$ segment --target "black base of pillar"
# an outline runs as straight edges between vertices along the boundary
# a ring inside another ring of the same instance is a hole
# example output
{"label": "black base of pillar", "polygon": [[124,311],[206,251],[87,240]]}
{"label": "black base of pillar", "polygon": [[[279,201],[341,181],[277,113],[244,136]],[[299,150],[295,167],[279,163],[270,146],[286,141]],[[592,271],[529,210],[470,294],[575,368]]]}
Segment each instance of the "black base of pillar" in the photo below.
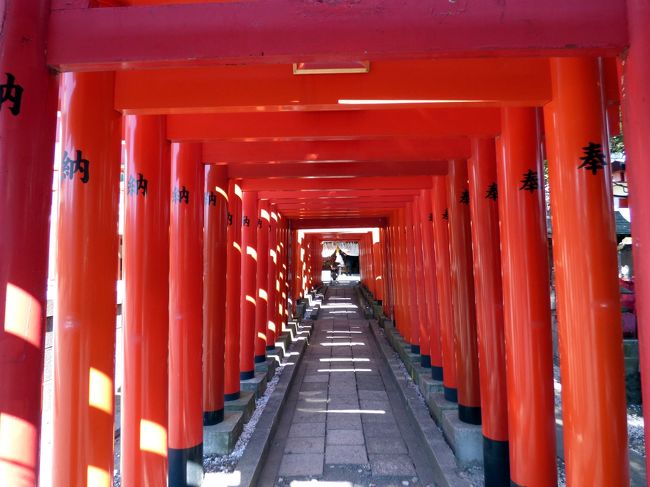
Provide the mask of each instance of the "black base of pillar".
{"label": "black base of pillar", "polygon": [[510,487],[525,487],[518,484],[511,480],[510,483]]}
{"label": "black base of pillar", "polygon": [[422,368],[431,368],[431,360],[429,355],[421,355],[421,360],[420,360]]}
{"label": "black base of pillar", "polygon": [[415,354],[420,354],[420,346],[418,345],[411,345],[411,352]]}
{"label": "black base of pillar", "polygon": [[202,443],[193,447],[182,449],[178,449],[168,448],[168,487],[191,487],[201,485],[203,476],[203,445]]}
{"label": "black base of pillar", "polygon": [[454,388],[443,387],[444,397],[447,401],[457,403],[458,401],[457,394],[457,390],[458,389]]}
{"label": "black base of pillar", "polygon": [[443,372],[443,368],[438,366],[433,366],[431,367],[432,373],[432,378],[435,380],[439,381],[443,381],[444,377]]}
{"label": "black base of pillar", "polygon": [[470,424],[477,425],[481,425],[481,408],[479,407],[465,406],[459,403],[458,406],[459,419],[463,422]]}
{"label": "black base of pillar", "polygon": [[485,487],[507,487],[511,485],[510,475],[509,452],[509,445],[508,441],[500,441],[491,439],[483,436],[484,473]]}
{"label": "black base of pillar", "polygon": [[240,380],[249,380],[255,377],[255,371],[253,370],[251,371],[240,372]]}
{"label": "black base of pillar", "polygon": [[228,394],[224,394],[224,401],[232,401],[236,400],[240,398],[240,391],[237,392]]}
{"label": "black base of pillar", "polygon": [[266,355],[259,355],[254,357],[254,363],[262,363],[266,362]]}
{"label": "black base of pillar", "polygon": [[271,346],[267,345],[266,347],[266,351],[275,351],[276,346]]}
{"label": "black base of pillar", "polygon": [[203,415],[203,426],[209,426],[217,424],[224,421],[224,409],[220,409],[220,410],[204,412]]}

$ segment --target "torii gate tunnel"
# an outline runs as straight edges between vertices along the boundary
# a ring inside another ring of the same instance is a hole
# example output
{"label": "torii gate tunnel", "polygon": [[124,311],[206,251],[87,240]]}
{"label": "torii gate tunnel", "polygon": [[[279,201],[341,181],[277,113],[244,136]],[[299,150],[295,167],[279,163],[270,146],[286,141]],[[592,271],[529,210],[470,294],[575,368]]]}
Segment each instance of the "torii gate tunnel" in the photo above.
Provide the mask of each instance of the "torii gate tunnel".
{"label": "torii gate tunnel", "polygon": [[[1,0],[0,9],[0,337],[0,486],[38,485],[49,233],[53,183],[59,190],[54,375],[53,486],[111,486],[113,473],[113,409],[118,221],[122,152],[125,194],[123,265],[125,275],[124,380],[122,395],[122,486],[186,485],[187,461],[201,462],[203,425],[222,421],[224,401],[239,397],[240,379],[249,378],[304,291],[320,281],[320,241],[343,238],[360,241],[362,278],[436,379],[443,380],[446,398],[457,402],[460,421],[482,425],[487,485],[555,486],[556,461],[550,295],[544,175],[548,168],[561,366],[565,458],[569,486],[629,485],[624,368],[608,138],[624,127],[627,154],[643,391],[650,392],[650,237],[650,83],[650,4],[645,0],[520,0],[516,2],[392,0],[345,1],[53,0]],[[58,109],[60,113],[61,166],[52,180]],[[353,236],[337,233],[337,228],[360,228]]]}

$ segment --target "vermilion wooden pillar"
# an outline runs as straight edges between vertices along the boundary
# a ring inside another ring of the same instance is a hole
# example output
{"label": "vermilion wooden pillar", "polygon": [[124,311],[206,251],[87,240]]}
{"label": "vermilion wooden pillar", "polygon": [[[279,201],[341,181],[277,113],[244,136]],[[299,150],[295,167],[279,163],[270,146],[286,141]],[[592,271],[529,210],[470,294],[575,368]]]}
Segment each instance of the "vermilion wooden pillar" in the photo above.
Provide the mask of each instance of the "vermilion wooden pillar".
{"label": "vermilion wooden pillar", "polygon": [[2,34],[0,38],[0,85],[9,98],[0,103],[0,220],[2,227],[0,242],[0,317],[0,406],[0,485],[34,486],[38,484],[42,386],[46,308],[49,222],[52,198],[52,167],[56,126],[57,78],[46,66],[45,54],[50,1],[7,0],[2,3]]}
{"label": "vermilion wooden pillar", "polygon": [[397,275],[396,280],[399,295],[397,311],[397,321],[398,329],[405,341],[410,345],[412,341],[411,334],[412,333],[410,319],[407,296],[408,282],[405,271],[406,254],[405,245],[405,238],[404,209],[399,209],[397,217],[396,234]]}
{"label": "vermilion wooden pillar", "polygon": [[481,418],[476,326],[470,222],[468,176],[466,160],[452,160],[449,164],[448,189],[451,278],[451,283],[456,349],[456,367],[458,383],[458,403],[460,420],[472,424],[481,424]]}
{"label": "vermilion wooden pillar", "polygon": [[393,215],[389,220],[389,226],[387,230],[388,242],[387,268],[389,269],[390,283],[391,307],[389,316],[395,321],[397,318],[398,303],[399,295],[396,281],[397,279],[397,274],[398,258],[396,252],[396,243],[395,218]]}
{"label": "vermilion wooden pillar", "polygon": [[266,350],[271,351],[275,349],[275,342],[278,331],[278,304],[282,301],[279,299],[280,287],[280,282],[278,273],[280,254],[280,247],[278,243],[278,223],[277,208],[273,204],[270,209],[269,236],[269,247],[267,284],[268,294],[268,312],[266,328],[266,338],[267,336]]}
{"label": "vermilion wooden pillar", "polygon": [[426,300],[425,279],[426,270],[424,266],[423,246],[421,212],[421,203],[419,195],[414,198],[412,211],[414,238],[413,247],[415,258],[415,268],[413,272],[415,278],[416,284],[418,307],[418,319],[420,342],[420,355],[421,365],[426,368],[431,368],[429,328],[430,324],[427,314],[428,313]]}
{"label": "vermilion wooden pillar", "polygon": [[167,480],[167,462],[168,380],[166,363],[168,358],[169,288],[169,251],[170,145],[166,138],[166,119],[161,116],[131,116],[126,116],[126,151],[124,242],[124,269],[125,293],[123,333],[124,353],[124,378],[121,397],[121,480],[124,485],[143,486],[164,485]]}
{"label": "vermilion wooden pillar", "polygon": [[496,156],[494,139],[473,139],[472,144],[472,156],[468,162],[470,193],[470,206],[472,225],[472,241],[480,381],[485,486],[501,486],[510,484],[508,438],[508,420],[505,353],[499,231],[498,189],[496,170]]}
{"label": "vermilion wooden pillar", "polygon": [[113,109],[114,75],[110,73],[63,74],[61,92],[61,108],[63,129],[57,257],[58,283],[54,352],[53,485],[63,487],[82,485],[110,485],[113,472],[115,319],[118,242],[117,234],[120,163],[121,115]]}
{"label": "vermilion wooden pillar", "polygon": [[453,310],[451,292],[450,265],[450,252],[447,191],[447,177],[433,177],[432,198],[432,208],[436,281],[439,294],[439,314],[441,334],[441,352],[442,356],[444,397],[447,401],[457,402],[457,385],[456,362],[454,338]]}
{"label": "vermilion wooden pillar", "polygon": [[379,251],[379,264],[381,271],[381,279],[378,279],[381,293],[382,307],[386,316],[389,315],[390,304],[392,300],[390,286],[390,273],[389,266],[387,262],[388,242],[388,229],[382,226],[379,230],[379,238],[380,240],[378,249]]}
{"label": "vermilion wooden pillar", "polygon": [[429,343],[428,347],[430,356],[432,371],[432,379],[443,381],[443,371],[441,347],[441,331],[438,305],[438,294],[436,276],[436,268],[433,239],[433,218],[431,189],[420,191],[420,219],[422,227],[422,236],[424,281],[426,301],[426,315],[429,325]]}
{"label": "vermilion wooden pillar", "polygon": [[239,365],[240,337],[241,292],[241,206],[243,193],[238,181],[230,179],[228,183],[227,246],[226,295],[226,321],[225,344],[224,375],[224,397],[225,401],[237,400],[240,396],[240,369]]}
{"label": "vermilion wooden pillar", "polygon": [[420,340],[421,334],[419,314],[418,312],[419,306],[416,276],[417,272],[417,268],[415,256],[415,241],[413,211],[413,203],[407,203],[404,214],[405,232],[405,259],[404,273],[406,296],[408,305],[407,310],[409,318],[410,328],[410,337],[411,351],[417,354],[421,354],[420,345]]}
{"label": "vermilion wooden pillar", "polygon": [[[627,156],[626,167],[628,175],[629,202],[633,218],[631,223],[633,236],[634,278],[636,299],[635,303],[638,328],[642,388],[645,398],[650,397],[650,333],[644,329],[650,325],[650,216],[650,195],[646,186],[650,178],[650,166],[647,162],[650,157],[650,139],[648,135],[650,128],[650,62],[648,64],[650,44],[650,6],[646,0],[627,0],[629,46],[624,63],[623,115],[626,151]],[[645,423],[645,444],[650,445],[650,400],[643,403]],[[646,455],[646,471],[650,466],[650,459]]]}
{"label": "vermilion wooden pillar", "polygon": [[598,70],[596,60],[585,58],[551,59],[553,99],[545,108],[553,222],[553,245],[556,274],[565,453],[568,484],[620,486],[629,484],[629,469],[627,449],[626,406],[621,318],[615,230],[611,197],[611,183],[603,152],[608,150],[608,141],[603,139]]}
{"label": "vermilion wooden pillar", "polygon": [[262,363],[266,361],[267,332],[268,322],[269,296],[270,292],[269,285],[269,276],[268,272],[269,260],[270,204],[268,200],[259,200],[258,217],[256,221],[257,231],[257,254],[256,297],[255,336],[255,342],[254,357],[255,363]]}
{"label": "vermilion wooden pillar", "polygon": [[372,234],[373,256],[373,266],[375,269],[375,275],[374,279],[375,283],[375,299],[382,302],[385,300],[385,283],[386,279],[385,270],[382,257],[382,248],[385,243],[382,237],[380,229],[375,229]]}
{"label": "vermilion wooden pillar", "polygon": [[203,292],[203,417],[204,425],[214,425],[224,420],[224,366],[225,360],[227,261],[228,191],[227,165],[206,165],[205,172],[203,272],[204,287]]}
{"label": "vermilion wooden pillar", "polygon": [[169,452],[169,466],[168,483],[170,487],[200,485],[203,473],[203,428],[202,385],[203,250],[204,168],[202,164],[202,146],[195,143],[173,143],[171,150],[171,192],[169,284],[170,288],[169,325]]}
{"label": "vermilion wooden pillar", "polygon": [[240,338],[241,342],[240,351],[240,380],[248,380],[253,378],[255,373],[254,359],[255,345],[256,289],[257,255],[257,192],[251,191],[245,191],[243,195],[241,226],[242,232],[241,247],[241,317]]}
{"label": "vermilion wooden pillar", "polygon": [[508,424],[511,480],[513,485],[534,487],[556,485],[556,454],[550,297],[547,237],[543,185],[543,172],[535,110],[528,108],[507,108],[502,110],[502,134],[497,143],[497,174],[504,312],[504,326],[508,404]]}

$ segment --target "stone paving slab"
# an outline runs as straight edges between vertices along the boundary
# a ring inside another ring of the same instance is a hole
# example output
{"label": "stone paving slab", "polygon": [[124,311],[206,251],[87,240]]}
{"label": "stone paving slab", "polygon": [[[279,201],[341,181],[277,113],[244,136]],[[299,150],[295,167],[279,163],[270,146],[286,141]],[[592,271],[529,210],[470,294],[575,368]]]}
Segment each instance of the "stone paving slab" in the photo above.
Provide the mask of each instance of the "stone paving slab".
{"label": "stone paving slab", "polygon": [[316,436],[311,435],[308,437],[294,437],[287,441],[287,444],[285,448],[285,453],[324,453],[325,443],[325,436]]}
{"label": "stone paving slab", "polygon": [[338,430],[332,430],[327,432],[327,445],[365,445],[364,436],[362,430],[353,429],[342,429]]}
{"label": "stone paving slab", "polygon": [[283,456],[279,471],[279,475],[286,476],[317,476],[323,474],[323,461],[324,455],[315,453],[290,453]]}
{"label": "stone paving slab", "polygon": [[361,415],[352,413],[337,413],[333,414],[328,414],[327,425],[327,430],[352,429],[357,429],[361,431],[362,427]]}
{"label": "stone paving slab", "polygon": [[326,449],[325,458],[326,464],[345,464],[364,465],[369,463],[365,446],[351,445],[327,445]]}
{"label": "stone paving slab", "polygon": [[319,437],[317,436],[325,437],[325,423],[293,423],[290,429],[288,436],[291,437]]}
{"label": "stone paving slab", "polygon": [[401,438],[379,438],[375,437],[366,439],[366,446],[368,454],[407,454],[408,452],[406,445]]}

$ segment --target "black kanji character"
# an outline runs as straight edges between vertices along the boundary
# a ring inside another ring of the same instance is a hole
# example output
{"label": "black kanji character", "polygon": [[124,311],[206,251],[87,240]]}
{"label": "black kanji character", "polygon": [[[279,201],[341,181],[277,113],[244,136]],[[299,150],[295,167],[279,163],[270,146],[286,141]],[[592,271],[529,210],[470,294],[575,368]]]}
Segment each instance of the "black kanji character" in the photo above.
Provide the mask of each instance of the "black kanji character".
{"label": "black kanji character", "polygon": [[607,163],[605,159],[605,155],[603,153],[601,144],[597,144],[593,142],[589,142],[587,146],[582,148],[585,156],[579,158],[584,162],[578,166],[580,168],[584,168],[591,171],[593,175],[596,175],[600,169],[604,169]]}
{"label": "black kanji character", "polygon": [[433,220],[433,213],[429,213],[428,216],[428,221],[432,222]]}
{"label": "black kanji character", "polygon": [[459,201],[460,203],[468,205],[469,203],[469,190],[467,189],[465,189],[461,194]]}
{"label": "black kanji character", "polygon": [[248,216],[244,216],[242,219],[242,226],[245,226],[250,227],[250,220]]}
{"label": "black kanji character", "polygon": [[498,197],[498,193],[497,184],[496,182],[492,182],[488,187],[485,198],[487,199],[491,199],[495,201],[496,201]]}
{"label": "black kanji character", "polygon": [[228,224],[230,227],[233,223],[233,214],[228,212],[227,218],[228,220]]}
{"label": "black kanji character", "polygon": [[443,220],[448,221],[449,218],[448,209],[445,209],[442,215]]}
{"label": "black kanji character", "polygon": [[262,228],[263,223],[261,218],[258,218],[258,220],[257,224],[258,228]]}
{"label": "black kanji character", "polygon": [[213,191],[209,191],[205,193],[205,204],[209,206],[209,205],[216,206],[217,202],[217,198],[216,193],[212,192]]}
{"label": "black kanji character", "polygon": [[132,175],[129,176],[127,191],[127,195],[138,195],[140,191],[142,191],[142,195],[146,197],[147,193],[148,184],[148,180],[144,178],[142,173],[138,173],[138,177],[137,179]]}
{"label": "black kanji character", "polygon": [[0,85],[0,111],[4,102],[11,102],[12,104],[10,111],[15,117],[20,113],[22,98],[24,91],[23,87],[15,83],[15,76],[10,73],[6,73],[7,80],[6,84]]}
{"label": "black kanji character", "polygon": [[518,189],[533,192],[539,188],[539,184],[538,175],[536,171],[530,169],[523,175],[523,179],[520,181],[523,185]]}
{"label": "black kanji character", "polygon": [[180,203],[184,201],[187,204],[189,204],[189,191],[185,188],[187,187],[183,185],[181,189],[179,191],[178,187],[175,187],[172,194],[172,199],[174,203]]}
{"label": "black kanji character", "polygon": [[68,152],[64,151],[62,163],[61,174],[62,179],[68,179],[72,180],[78,171],[81,175],[81,182],[85,184],[89,182],[89,160],[83,158],[81,150],[76,150],[76,159],[72,160],[69,156]]}

